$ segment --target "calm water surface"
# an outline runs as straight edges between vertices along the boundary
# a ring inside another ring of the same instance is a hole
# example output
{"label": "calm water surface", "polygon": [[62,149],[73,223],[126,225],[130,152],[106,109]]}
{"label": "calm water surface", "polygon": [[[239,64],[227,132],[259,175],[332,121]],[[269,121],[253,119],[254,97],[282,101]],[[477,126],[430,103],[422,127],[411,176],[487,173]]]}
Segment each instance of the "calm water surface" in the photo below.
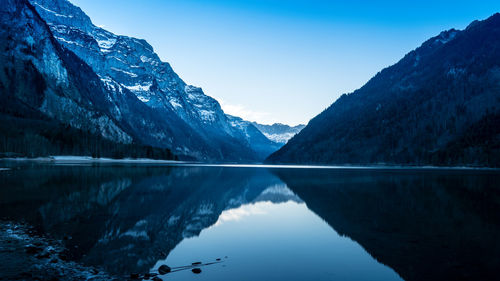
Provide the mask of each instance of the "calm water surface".
{"label": "calm water surface", "polygon": [[[10,170],[0,170],[0,218],[26,222],[45,234],[65,241],[72,260],[119,275],[155,272],[162,263],[173,267],[176,271],[161,277],[165,280],[491,280],[496,279],[500,260],[500,173],[494,171],[462,170],[288,169],[282,168],[121,165],[76,166],[27,163],[23,164],[1,163]],[[194,262],[202,262],[200,274],[193,274],[189,266]]]}

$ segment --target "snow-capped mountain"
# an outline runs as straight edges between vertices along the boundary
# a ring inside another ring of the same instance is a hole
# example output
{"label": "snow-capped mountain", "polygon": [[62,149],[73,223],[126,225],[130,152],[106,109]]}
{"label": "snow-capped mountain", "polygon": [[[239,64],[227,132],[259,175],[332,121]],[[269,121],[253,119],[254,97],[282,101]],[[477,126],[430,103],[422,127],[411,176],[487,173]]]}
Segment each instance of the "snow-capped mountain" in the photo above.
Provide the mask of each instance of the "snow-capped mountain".
{"label": "snow-capped mountain", "polygon": [[[201,88],[186,84],[173,70],[169,63],[161,61],[151,46],[144,40],[114,34],[94,25],[83,11],[66,0],[29,0],[48,25],[54,37],[61,45],[74,53],[93,69],[108,92],[108,100],[114,105],[113,113],[119,120],[123,120],[138,136],[141,142],[151,145],[169,147],[176,153],[189,155],[199,159],[212,160],[244,160],[257,161],[256,155],[268,154],[271,149],[267,147],[263,148],[265,152],[255,151],[259,146],[252,147],[245,131],[239,126],[233,126],[229,117],[225,114],[216,100],[204,94]],[[155,120],[148,120],[151,124],[135,120],[136,109],[132,106],[123,104],[122,97],[124,92],[133,93],[140,102],[149,107]],[[157,130],[153,127],[158,123],[167,123],[169,130]]]}
{"label": "snow-capped mountain", "polygon": [[285,124],[277,123],[270,125],[265,125],[254,122],[252,124],[264,134],[267,138],[276,143],[283,145],[290,139],[301,131],[305,126],[301,124],[296,126],[290,126]]}
{"label": "snow-capped mountain", "polygon": [[235,116],[227,115],[231,125],[233,127],[238,131],[243,132],[244,138],[248,140],[248,143],[252,149],[258,153],[258,158],[266,157],[280,148],[282,145],[268,138],[264,133],[260,131],[254,123],[247,121]]}

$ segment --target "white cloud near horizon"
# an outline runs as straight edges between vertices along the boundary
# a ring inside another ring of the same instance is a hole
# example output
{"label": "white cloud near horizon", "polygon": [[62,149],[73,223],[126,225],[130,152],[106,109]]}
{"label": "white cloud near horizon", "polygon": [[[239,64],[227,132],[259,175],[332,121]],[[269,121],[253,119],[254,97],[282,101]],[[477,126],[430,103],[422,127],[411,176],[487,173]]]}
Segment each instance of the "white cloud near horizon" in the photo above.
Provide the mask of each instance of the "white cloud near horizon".
{"label": "white cloud near horizon", "polygon": [[[256,122],[262,124],[266,124],[270,125],[278,121],[272,119],[271,114],[267,112],[263,112],[252,110],[240,104],[232,104],[225,101],[219,98],[218,100],[224,112],[227,114],[235,116],[240,117],[245,120],[250,121]],[[270,124],[270,120],[273,120],[271,122]]]}

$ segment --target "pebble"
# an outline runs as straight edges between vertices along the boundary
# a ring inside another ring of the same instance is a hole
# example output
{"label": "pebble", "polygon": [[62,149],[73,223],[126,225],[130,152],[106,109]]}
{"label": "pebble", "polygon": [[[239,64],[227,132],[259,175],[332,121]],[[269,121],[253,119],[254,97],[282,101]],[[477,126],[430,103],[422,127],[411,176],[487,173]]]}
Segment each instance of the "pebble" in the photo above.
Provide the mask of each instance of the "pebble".
{"label": "pebble", "polygon": [[41,259],[49,258],[50,256],[50,254],[48,253],[43,253],[36,255],[36,258]]}
{"label": "pebble", "polygon": [[30,254],[34,254],[38,253],[42,251],[43,250],[39,248],[34,246],[28,246],[25,248],[26,252],[26,253]]}
{"label": "pebble", "polygon": [[168,273],[171,272],[171,268],[169,266],[165,265],[161,265],[158,269],[159,274],[163,275]]}
{"label": "pebble", "polygon": [[201,273],[201,269],[199,268],[194,268],[193,267],[192,272],[196,274],[200,274]]}
{"label": "pebble", "polygon": [[63,253],[59,253],[58,255],[59,259],[61,259],[63,261],[69,261],[69,256],[67,254]]}

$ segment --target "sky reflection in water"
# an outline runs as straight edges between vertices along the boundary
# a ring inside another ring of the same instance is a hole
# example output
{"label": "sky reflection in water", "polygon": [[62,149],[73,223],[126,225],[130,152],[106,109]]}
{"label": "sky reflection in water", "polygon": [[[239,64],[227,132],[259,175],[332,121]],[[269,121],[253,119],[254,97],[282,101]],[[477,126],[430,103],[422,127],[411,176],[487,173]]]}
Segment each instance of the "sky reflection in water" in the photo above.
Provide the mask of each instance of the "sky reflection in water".
{"label": "sky reflection in water", "polygon": [[132,273],[144,274],[164,264],[174,267],[190,265],[194,262],[210,263],[221,257],[223,262],[201,267],[201,274],[193,274],[189,269],[162,276],[166,280],[396,280],[495,279],[500,262],[500,190],[498,186],[500,175],[499,171],[419,169],[348,169],[274,168],[203,166],[122,165],[55,166],[50,164],[22,163],[2,163],[2,167],[9,168],[0,172],[0,217],[13,221],[22,221],[34,226],[40,232],[65,242],[71,260],[107,271],[118,276],[128,276]]}
{"label": "sky reflection in water", "polygon": [[[219,257],[223,258],[223,263],[202,267],[203,272],[196,280],[259,280],[401,280],[393,270],[377,262],[356,243],[349,238],[340,236],[320,218],[309,210],[305,204],[291,201],[276,204],[266,201],[241,206],[241,207],[224,211],[220,216],[216,224],[202,231],[198,237],[184,239],[170,254],[166,260],[157,262],[155,269],[164,264],[174,266],[190,264],[193,260],[206,262],[212,261]],[[169,275],[165,280],[189,280],[193,274],[188,270]]]}

